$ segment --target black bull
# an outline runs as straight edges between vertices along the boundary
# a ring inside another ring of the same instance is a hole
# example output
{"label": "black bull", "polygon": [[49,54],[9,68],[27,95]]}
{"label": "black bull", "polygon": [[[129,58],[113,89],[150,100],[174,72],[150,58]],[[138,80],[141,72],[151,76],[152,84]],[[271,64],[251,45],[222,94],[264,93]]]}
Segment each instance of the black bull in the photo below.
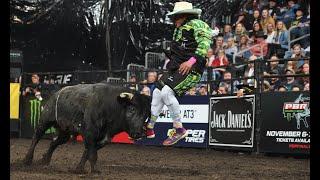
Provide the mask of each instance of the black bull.
{"label": "black bull", "polygon": [[91,167],[91,172],[95,172],[95,166],[97,159],[97,150],[101,148],[108,142],[110,142],[112,137],[119,132],[126,131],[132,139],[138,139],[145,135],[144,130],[145,121],[150,115],[151,98],[126,88],[113,86],[101,82],[96,84],[83,84],[65,87],[51,96],[45,105],[41,113],[40,122],[34,133],[32,143],[24,161],[27,165],[32,163],[34,151],[36,145],[47,129],[53,126],[57,129],[57,137],[51,143],[49,148],[43,156],[41,163],[45,164],[49,164],[53,153],[57,146],[66,143],[71,135],[79,133],[83,135],[85,148],[80,162],[76,167],[75,171],[80,173],[84,171],[84,167],[87,160],[89,160]]}

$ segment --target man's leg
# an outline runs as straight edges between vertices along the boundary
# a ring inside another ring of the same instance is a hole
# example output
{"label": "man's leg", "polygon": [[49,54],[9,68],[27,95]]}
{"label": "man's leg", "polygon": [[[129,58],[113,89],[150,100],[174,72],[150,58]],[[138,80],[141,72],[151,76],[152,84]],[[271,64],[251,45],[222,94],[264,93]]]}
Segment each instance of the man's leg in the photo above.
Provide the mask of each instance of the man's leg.
{"label": "man's leg", "polygon": [[161,93],[162,99],[164,103],[165,103],[169,110],[170,111],[173,122],[173,127],[175,130],[175,132],[173,136],[166,139],[163,143],[163,145],[172,145],[178,142],[179,140],[184,138],[187,134],[187,132],[185,128],[183,128],[183,126],[181,122],[180,111],[180,106],[178,101],[175,96],[175,92],[168,86],[166,85],[162,88]]}
{"label": "man's leg", "polygon": [[154,138],[155,136],[154,130],[153,129],[157,119],[164,105],[164,102],[162,101],[161,92],[157,87],[153,92],[151,106],[151,117],[148,122],[147,127],[147,138]]}

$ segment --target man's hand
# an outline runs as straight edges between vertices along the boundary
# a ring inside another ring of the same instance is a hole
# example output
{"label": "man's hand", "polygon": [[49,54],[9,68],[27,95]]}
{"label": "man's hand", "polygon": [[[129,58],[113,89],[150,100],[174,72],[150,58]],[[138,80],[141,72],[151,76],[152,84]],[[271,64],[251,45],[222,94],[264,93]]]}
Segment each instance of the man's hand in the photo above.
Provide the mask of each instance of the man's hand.
{"label": "man's hand", "polygon": [[180,66],[179,69],[179,73],[183,75],[188,74],[190,70],[192,67],[192,65],[191,64],[187,62],[183,62]]}
{"label": "man's hand", "polygon": [[237,92],[237,97],[239,98],[243,96],[244,94],[244,89],[239,89]]}

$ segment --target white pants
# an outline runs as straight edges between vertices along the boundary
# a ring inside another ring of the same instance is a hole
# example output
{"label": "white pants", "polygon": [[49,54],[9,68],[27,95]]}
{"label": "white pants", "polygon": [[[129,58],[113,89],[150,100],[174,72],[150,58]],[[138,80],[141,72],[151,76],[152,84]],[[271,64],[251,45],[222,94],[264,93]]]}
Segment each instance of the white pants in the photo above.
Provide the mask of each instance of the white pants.
{"label": "white pants", "polygon": [[[158,117],[162,110],[164,105],[166,105],[171,114],[171,116],[173,120],[174,126],[182,126],[180,120],[180,108],[179,103],[176,97],[174,92],[169,86],[165,85],[162,89],[161,91],[157,88],[153,91],[151,107],[151,114],[154,116]],[[178,128],[180,127],[175,127]]]}

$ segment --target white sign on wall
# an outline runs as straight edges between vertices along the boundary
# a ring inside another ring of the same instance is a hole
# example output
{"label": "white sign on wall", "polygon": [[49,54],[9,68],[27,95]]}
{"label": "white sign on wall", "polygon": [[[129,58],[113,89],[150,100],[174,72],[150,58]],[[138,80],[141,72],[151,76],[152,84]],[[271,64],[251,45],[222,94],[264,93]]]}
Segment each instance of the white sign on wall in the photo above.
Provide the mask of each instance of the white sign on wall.
{"label": "white sign on wall", "polygon": [[[180,112],[182,119],[182,123],[208,123],[208,108],[209,108],[207,104],[200,104],[194,105],[182,104],[184,105],[180,105]],[[159,116],[157,122],[172,122],[171,115],[170,117],[170,112],[167,107],[168,106],[164,106],[162,113],[165,116]]]}

